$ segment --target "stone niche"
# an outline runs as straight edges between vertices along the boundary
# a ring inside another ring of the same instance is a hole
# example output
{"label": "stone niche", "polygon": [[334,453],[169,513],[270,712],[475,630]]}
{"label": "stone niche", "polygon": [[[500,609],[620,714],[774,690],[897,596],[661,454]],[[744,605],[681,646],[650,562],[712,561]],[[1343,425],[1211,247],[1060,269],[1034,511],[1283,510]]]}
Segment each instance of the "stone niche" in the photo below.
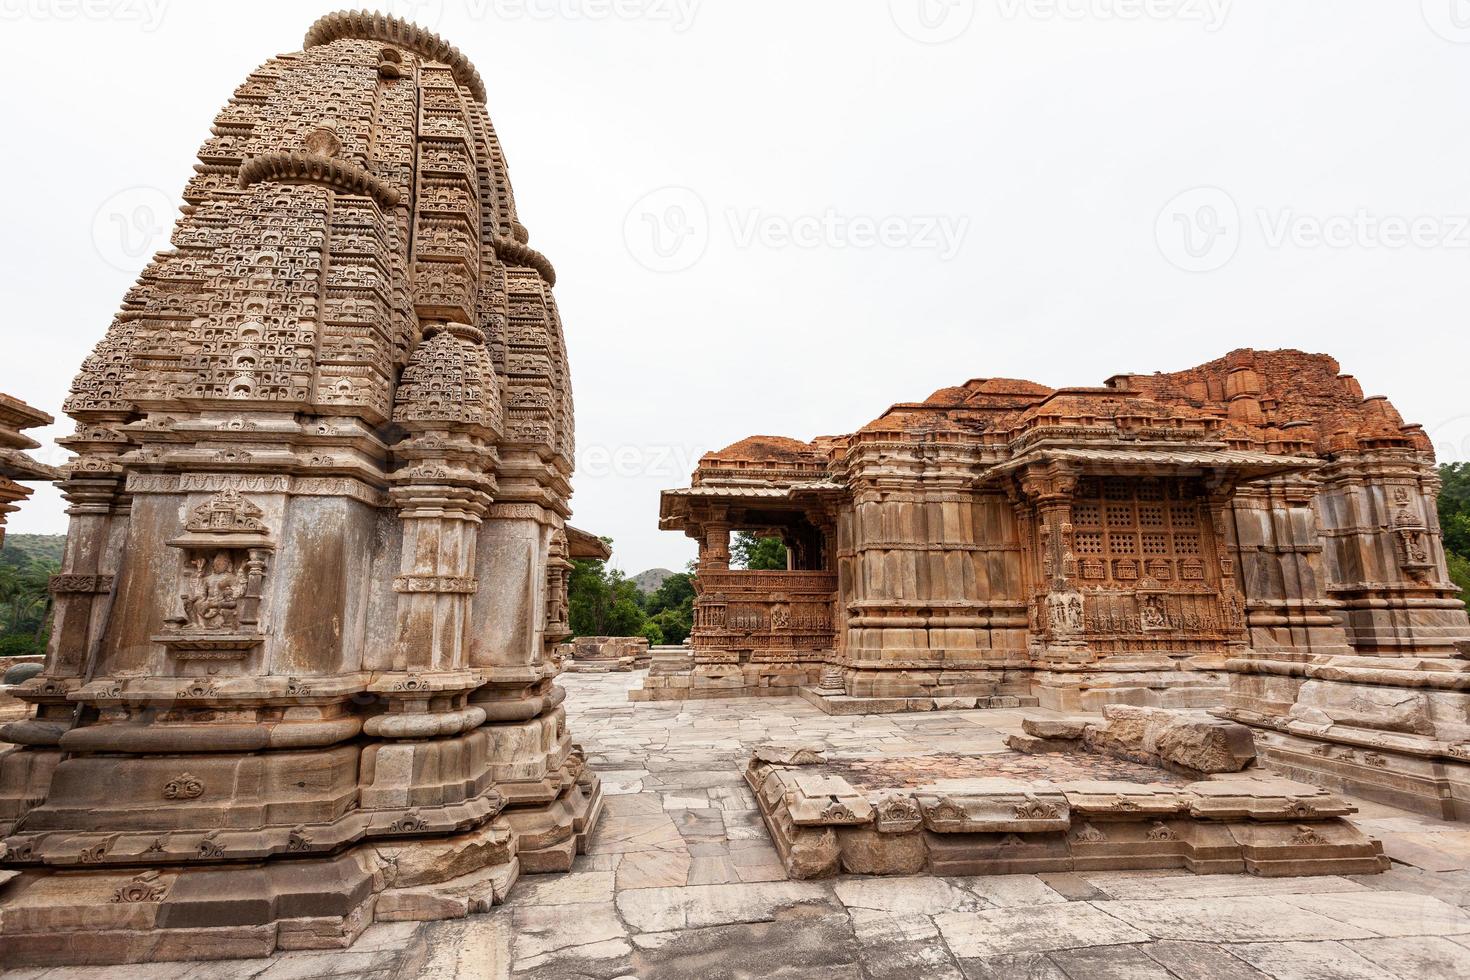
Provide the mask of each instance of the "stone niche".
{"label": "stone niche", "polygon": [[166,542],[180,553],[179,607],[166,621],[165,631],[154,637],[176,661],[227,661],[244,659],[263,645],[261,610],[268,560],[276,548],[262,520],[263,512],[241,496],[239,492],[230,488],[216,495],[194,510],[181,535]]}
{"label": "stone niche", "polygon": [[61,573],[54,579],[55,625],[42,673],[12,688],[34,713],[0,728],[0,831],[7,880],[0,887],[0,958],[9,966],[264,956],[277,949],[346,948],[371,921],[463,916],[501,902],[520,874],[568,870],[601,813],[600,786],[568,732],[554,646],[565,638],[569,562],[602,546],[568,524],[574,419],[563,332],[551,290],[556,274],[519,219],[480,75],[444,39],[392,17],[342,12],[318,20],[301,50],[267,60],[234,91],[202,147],[169,248],[152,259],[77,377],[65,406],[77,429],[62,442],[77,455],[59,474],[71,517]]}

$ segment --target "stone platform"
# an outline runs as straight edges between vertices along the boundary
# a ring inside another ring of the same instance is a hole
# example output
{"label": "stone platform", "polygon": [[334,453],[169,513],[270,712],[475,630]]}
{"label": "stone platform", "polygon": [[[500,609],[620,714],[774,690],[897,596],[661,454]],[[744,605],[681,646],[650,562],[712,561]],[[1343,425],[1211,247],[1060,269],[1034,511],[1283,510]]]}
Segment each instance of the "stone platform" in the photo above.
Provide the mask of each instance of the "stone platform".
{"label": "stone platform", "polygon": [[505,905],[449,921],[374,923],[349,950],[296,951],[245,960],[6,972],[2,980],[315,980],[351,977],[391,980],[628,978],[651,980],[862,977],[868,980],[955,980],[1096,978],[1290,980],[1322,976],[1414,980],[1458,980],[1470,971],[1470,827],[1351,797],[1360,812],[1342,818],[1383,843],[1395,866],[1384,874],[1273,878],[1236,874],[1197,876],[1185,871],[1075,871],[1032,874],[788,879],[740,770],[754,748],[774,740],[904,759],[931,753],[1006,754],[1008,736],[1021,733],[1022,718],[1046,711],[989,710],[871,716],[829,716],[797,698],[630,705],[625,698],[638,673],[565,676],[569,722],[604,781],[605,813],[570,874],[521,877]]}
{"label": "stone platform", "polygon": [[837,874],[991,874],[1182,868],[1197,874],[1246,873],[1268,877],[1325,874],[1370,874],[1388,868],[1380,846],[1340,818],[1355,812],[1350,804],[1313,786],[1268,775],[1233,774],[1190,783],[1154,768],[1086,753],[1043,757],[1011,752],[984,756],[844,757],[829,759],[810,749],[760,749],[753,756],[745,772],[788,874],[799,879]]}
{"label": "stone platform", "polygon": [[642,637],[589,637],[576,638],[558,646],[558,653],[562,656],[563,670],[570,673],[592,673],[625,672],[649,668],[651,659],[649,641]]}

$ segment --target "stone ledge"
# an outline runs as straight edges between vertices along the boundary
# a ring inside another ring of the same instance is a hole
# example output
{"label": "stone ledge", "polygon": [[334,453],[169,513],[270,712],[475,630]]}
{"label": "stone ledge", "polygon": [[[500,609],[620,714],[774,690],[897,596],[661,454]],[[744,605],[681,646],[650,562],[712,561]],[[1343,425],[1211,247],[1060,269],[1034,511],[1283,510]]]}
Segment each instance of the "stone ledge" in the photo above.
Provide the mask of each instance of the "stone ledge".
{"label": "stone ledge", "polygon": [[882,714],[889,713],[1038,707],[1038,701],[1035,697],[1008,695],[969,697],[856,697],[843,694],[827,694],[816,687],[800,687],[796,693],[804,700],[830,715]]}
{"label": "stone ledge", "polygon": [[744,771],[789,878],[819,878],[838,873],[972,875],[1101,870],[1185,869],[1198,874],[1245,872],[1261,876],[1372,874],[1388,869],[1381,844],[1341,818],[1355,809],[1319,788],[1274,777],[1222,776],[1182,785],[1102,779],[1053,782],[1001,778],[939,779],[927,786],[861,790],[830,770],[820,752],[756,752]]}

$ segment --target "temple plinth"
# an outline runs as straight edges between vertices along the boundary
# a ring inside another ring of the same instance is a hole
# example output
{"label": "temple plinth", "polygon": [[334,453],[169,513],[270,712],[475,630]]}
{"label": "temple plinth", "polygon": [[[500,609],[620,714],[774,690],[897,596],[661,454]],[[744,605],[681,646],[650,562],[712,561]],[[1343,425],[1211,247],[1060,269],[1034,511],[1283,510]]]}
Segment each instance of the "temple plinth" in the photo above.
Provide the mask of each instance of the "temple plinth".
{"label": "temple plinth", "polygon": [[[1449,577],[1434,508],[1438,485],[1430,441],[1381,398],[1368,398],[1330,357],[1291,351],[1241,351],[1187,372],[1113,377],[1104,387],[1055,390],[1023,380],[974,380],[916,403],[899,403],[856,433],[806,442],[757,436],[702,458],[689,488],[664,492],[660,524],[700,542],[692,664],[654,670],[635,701],[796,693],[833,713],[1026,706],[1094,712],[1109,704],[1211,709],[1258,728],[1262,760],[1336,788],[1431,812],[1470,818],[1469,619]],[[788,572],[729,569],[729,534],[741,530],[782,537],[792,558]]]}
{"label": "temple plinth", "polygon": [[23,872],[0,889],[0,942],[7,965],[266,955],[276,949],[346,947],[373,920],[455,917],[499,903],[521,873],[567,870],[600,813],[600,788],[568,733],[552,648],[566,636],[568,562],[588,536],[567,527],[573,447],[572,391],[549,261],[528,244],[477,71],[444,39],[388,16],[339,12],[314,24],[302,50],[269,59],[237,88],[202,147],[169,248],[151,261],[76,380],[64,409],[78,423],[61,480],[71,519],[44,672],[15,689],[36,714],[0,729],[0,814],[5,867]]}

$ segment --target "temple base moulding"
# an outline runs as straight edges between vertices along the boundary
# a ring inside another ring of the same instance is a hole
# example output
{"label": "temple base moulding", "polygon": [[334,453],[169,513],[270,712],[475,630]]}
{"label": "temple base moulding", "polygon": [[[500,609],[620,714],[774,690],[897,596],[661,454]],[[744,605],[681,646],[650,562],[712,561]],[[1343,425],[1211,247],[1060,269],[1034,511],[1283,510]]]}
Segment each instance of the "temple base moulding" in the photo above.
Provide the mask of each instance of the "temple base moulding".
{"label": "temple base moulding", "polygon": [[1444,820],[1470,821],[1470,760],[1424,757],[1381,748],[1367,749],[1346,744],[1257,729],[1256,743],[1262,764],[1286,776],[1332,790]]}
{"label": "temple base moulding", "polygon": [[547,807],[510,808],[489,824],[455,837],[384,839],[328,857],[289,857],[260,862],[62,870],[47,867],[23,870],[0,886],[0,961],[9,967],[43,967],[266,957],[278,951],[348,949],[373,922],[442,920],[485,912],[504,902],[520,874],[567,871],[577,853],[584,853],[603,806],[600,780],[586,769],[576,783]]}

